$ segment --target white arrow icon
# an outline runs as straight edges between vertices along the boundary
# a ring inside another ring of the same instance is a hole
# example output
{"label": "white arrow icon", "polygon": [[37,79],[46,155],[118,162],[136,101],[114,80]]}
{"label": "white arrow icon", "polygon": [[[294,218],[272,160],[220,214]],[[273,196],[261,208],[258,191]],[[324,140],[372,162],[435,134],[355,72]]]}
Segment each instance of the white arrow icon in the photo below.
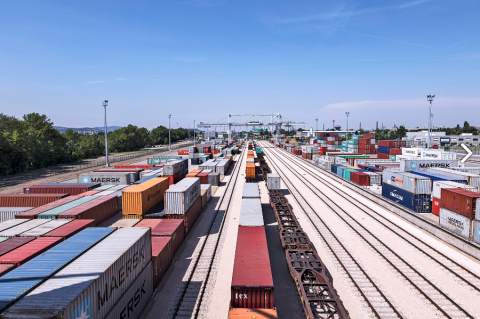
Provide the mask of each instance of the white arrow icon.
{"label": "white arrow icon", "polygon": [[468,159],[472,154],[472,152],[463,142],[461,145],[463,149],[467,152],[467,155],[460,161],[463,163],[465,163],[466,159],[467,161]]}

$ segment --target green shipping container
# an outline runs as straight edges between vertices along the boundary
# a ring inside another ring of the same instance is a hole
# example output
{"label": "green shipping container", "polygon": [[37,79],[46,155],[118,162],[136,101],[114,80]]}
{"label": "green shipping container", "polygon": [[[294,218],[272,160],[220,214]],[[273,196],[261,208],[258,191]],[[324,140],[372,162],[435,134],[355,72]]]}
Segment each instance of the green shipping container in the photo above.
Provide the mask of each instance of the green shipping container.
{"label": "green shipping container", "polygon": [[349,169],[344,169],[343,172],[343,178],[348,179],[346,180],[351,180],[351,172],[355,172],[357,170]]}
{"label": "green shipping container", "polygon": [[389,159],[392,160],[394,160],[395,162],[396,158],[396,155],[389,155]]}
{"label": "green shipping container", "polygon": [[209,158],[209,156],[207,155],[202,156],[198,157],[200,158],[199,162],[200,160],[200,163],[205,163]]}

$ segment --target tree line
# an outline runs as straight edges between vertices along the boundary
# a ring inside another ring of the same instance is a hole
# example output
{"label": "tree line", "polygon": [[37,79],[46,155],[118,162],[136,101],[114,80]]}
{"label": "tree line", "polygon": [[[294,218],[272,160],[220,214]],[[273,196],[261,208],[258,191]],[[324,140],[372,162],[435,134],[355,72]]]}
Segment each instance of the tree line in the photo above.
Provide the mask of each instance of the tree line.
{"label": "tree line", "polygon": [[[36,113],[26,114],[20,119],[0,113],[0,176],[30,171],[53,165],[72,162],[84,159],[105,155],[105,142],[104,133],[89,135],[84,135],[69,129],[63,134],[53,127],[53,123],[47,116]],[[150,147],[154,145],[168,145],[168,128],[160,125],[150,131],[143,127],[138,127],[134,125],[130,125],[108,133],[108,153],[137,151],[145,147]],[[193,131],[182,128],[171,129],[171,142],[185,139],[193,135]]]}

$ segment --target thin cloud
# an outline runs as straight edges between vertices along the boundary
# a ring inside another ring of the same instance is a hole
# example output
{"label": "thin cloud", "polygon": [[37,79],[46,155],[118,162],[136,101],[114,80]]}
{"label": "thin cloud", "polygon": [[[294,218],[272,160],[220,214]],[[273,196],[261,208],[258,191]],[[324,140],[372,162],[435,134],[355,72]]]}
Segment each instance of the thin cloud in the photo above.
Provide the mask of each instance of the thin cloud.
{"label": "thin cloud", "polygon": [[429,0],[417,0],[419,1],[415,1],[407,3],[402,4],[398,6],[399,9],[403,9],[415,6],[420,5],[424,3],[431,1]]}
{"label": "thin cloud", "polygon": [[84,85],[95,84],[99,83],[103,83],[106,81],[92,81],[84,83]]}

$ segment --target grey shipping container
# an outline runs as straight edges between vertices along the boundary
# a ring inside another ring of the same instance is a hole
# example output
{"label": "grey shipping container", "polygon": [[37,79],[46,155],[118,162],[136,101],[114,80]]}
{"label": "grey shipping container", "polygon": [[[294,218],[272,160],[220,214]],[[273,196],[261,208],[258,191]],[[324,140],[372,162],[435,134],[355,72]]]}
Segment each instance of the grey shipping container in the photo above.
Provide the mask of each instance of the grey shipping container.
{"label": "grey shipping container", "polygon": [[449,181],[433,181],[433,186],[432,195],[434,198],[441,199],[441,189],[444,188],[460,188],[475,192],[478,192],[478,187],[463,184],[455,182]]}
{"label": "grey shipping container", "polygon": [[281,188],[280,180],[280,176],[276,173],[270,173],[268,174],[267,175],[267,186],[269,190],[277,190]]}
{"label": "grey shipping container", "polygon": [[449,169],[437,168],[430,168],[429,171],[436,173],[453,177],[461,177],[466,180],[468,185],[475,186],[479,187],[479,191],[480,189],[480,175],[478,175],[470,173],[457,171]]}
{"label": "grey shipping container", "polygon": [[103,186],[104,185],[109,185],[113,184],[117,185],[119,184],[128,185],[134,183],[137,179],[131,177],[135,175],[135,173],[132,174],[127,172],[109,173],[95,172],[88,173],[78,174],[77,179],[78,183],[90,183],[92,182],[99,183]]}
{"label": "grey shipping container", "polygon": [[239,226],[264,226],[263,217],[261,202],[259,198],[246,198],[242,200],[240,212],[240,217]]}
{"label": "grey shipping container", "polygon": [[243,198],[260,198],[260,194],[258,184],[256,183],[245,183],[243,189],[242,199]]}
{"label": "grey shipping container", "polygon": [[125,293],[106,317],[106,319],[136,319],[138,318],[151,297],[153,293],[153,279],[152,262],[149,262],[145,268],[135,280]]}
{"label": "grey shipping container", "polygon": [[458,166],[458,160],[435,159],[417,158],[412,159],[400,159],[400,170],[408,172],[411,171],[426,171],[430,168],[447,168],[454,167]]}
{"label": "grey shipping container", "polygon": [[164,175],[171,176],[176,174],[177,173],[181,172],[181,171],[183,168],[183,162],[179,161],[180,160],[175,160],[175,161],[168,163],[163,166],[163,171]]}
{"label": "grey shipping container", "polygon": [[215,172],[215,169],[218,163],[219,162],[212,162],[207,165],[207,169],[213,171],[211,172]]}
{"label": "grey shipping container", "polygon": [[456,213],[444,208],[440,207],[440,224],[442,227],[447,229],[454,233],[467,239],[471,239],[472,220],[471,220],[464,216]]}
{"label": "grey shipping container", "polygon": [[478,220],[473,220],[472,223],[472,238],[475,243],[480,244],[480,221]]}
{"label": "grey shipping container", "polygon": [[112,309],[151,260],[151,242],[150,229],[132,227],[117,230],[31,292],[1,315],[2,318],[62,318],[66,319],[89,318],[104,318]]}
{"label": "grey shipping container", "polygon": [[218,186],[220,181],[220,177],[219,173],[209,173],[208,178],[208,183],[213,186]]}
{"label": "grey shipping container", "polygon": [[26,219],[11,219],[13,220],[8,220],[0,223],[0,232],[2,232],[8,229],[12,228],[28,221],[30,221]]}
{"label": "grey shipping container", "polygon": [[432,186],[432,181],[430,178],[400,171],[396,170],[386,169],[383,172],[383,183],[391,185],[409,192],[413,194],[417,194],[421,195],[426,194],[431,194]]}
{"label": "grey shipping container", "polygon": [[207,192],[207,203],[210,200],[211,196],[211,185],[209,184],[201,184],[201,190],[206,190]]}
{"label": "grey shipping container", "polygon": [[246,163],[255,163],[254,159],[251,158],[247,158],[246,161]]}
{"label": "grey shipping container", "polygon": [[377,173],[371,172],[364,172],[364,173],[369,175],[370,177],[370,185],[382,185],[382,175]]}
{"label": "grey shipping container", "polygon": [[188,210],[195,202],[200,196],[200,179],[195,177],[196,178],[186,178],[182,180],[176,184],[170,186],[168,190],[165,191],[165,198],[164,202],[165,208],[165,214],[185,214]]}
{"label": "grey shipping container", "polygon": [[34,228],[20,234],[17,236],[24,237],[39,237],[47,233],[68,223],[74,220],[72,219],[56,219],[47,223]]}
{"label": "grey shipping container", "polygon": [[451,167],[450,169],[463,172],[479,175],[480,175],[480,167]]}
{"label": "grey shipping container", "polygon": [[34,219],[32,220],[28,220],[27,222],[23,223],[11,228],[9,228],[0,232],[0,237],[13,237],[25,232],[29,230],[49,222],[52,220],[46,219]]}
{"label": "grey shipping container", "polygon": [[222,160],[221,162],[216,165],[215,170],[217,172],[221,175],[225,175],[228,169],[228,160]]}
{"label": "grey shipping container", "polygon": [[0,222],[5,222],[3,221],[14,219],[16,214],[27,211],[33,208],[34,207],[0,207]]}

